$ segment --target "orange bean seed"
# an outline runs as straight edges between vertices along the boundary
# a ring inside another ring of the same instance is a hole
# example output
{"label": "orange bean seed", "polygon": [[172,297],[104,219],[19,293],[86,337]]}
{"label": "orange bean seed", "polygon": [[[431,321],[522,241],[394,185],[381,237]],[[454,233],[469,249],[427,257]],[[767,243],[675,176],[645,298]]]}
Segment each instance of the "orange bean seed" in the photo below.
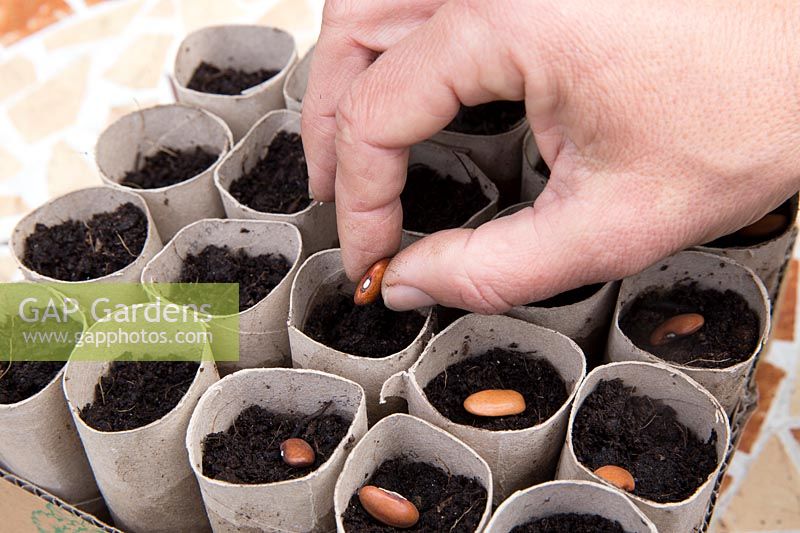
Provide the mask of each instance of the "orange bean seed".
{"label": "orange bean seed", "polygon": [[356,305],[366,305],[375,302],[378,298],[381,292],[381,284],[386,269],[390,261],[390,258],[384,258],[372,265],[360,280],[355,290],[354,301]]}
{"label": "orange bean seed", "polygon": [[635,489],[635,480],[629,471],[621,467],[613,465],[607,465],[599,468],[594,471],[594,474],[605,480],[617,488],[630,492]]}
{"label": "orange bean seed", "polygon": [[382,523],[392,527],[401,528],[411,528],[419,521],[419,512],[415,505],[400,494],[367,484],[359,489],[358,494],[359,500],[364,509],[374,518]]}
{"label": "orange bean seed", "polygon": [[290,438],[280,443],[281,456],[284,462],[288,465],[294,468],[305,468],[313,465],[316,457],[314,450],[309,443],[302,439],[298,438]]}
{"label": "orange bean seed", "polygon": [[652,346],[660,346],[668,343],[677,338],[687,336],[696,333],[699,329],[703,327],[705,321],[704,316],[696,313],[687,313],[674,316],[665,321],[655,329],[653,331],[649,339]]}
{"label": "orange bean seed", "polygon": [[497,417],[515,415],[525,412],[526,406],[525,398],[518,392],[514,390],[502,389],[488,389],[470,395],[463,401],[463,406],[466,411],[476,416],[487,417]]}

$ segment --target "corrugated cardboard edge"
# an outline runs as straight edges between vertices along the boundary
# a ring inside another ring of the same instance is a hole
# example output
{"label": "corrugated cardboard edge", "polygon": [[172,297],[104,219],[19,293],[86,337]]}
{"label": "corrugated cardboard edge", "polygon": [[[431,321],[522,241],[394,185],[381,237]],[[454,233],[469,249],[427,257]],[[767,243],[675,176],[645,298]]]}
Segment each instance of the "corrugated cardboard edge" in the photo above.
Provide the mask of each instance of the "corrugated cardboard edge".
{"label": "corrugated cardboard edge", "polygon": [[305,56],[292,67],[287,76],[283,91],[287,109],[292,111],[301,112],[303,100],[306,91],[315,47],[316,43],[306,54]]}
{"label": "corrugated cardboard edge", "polygon": [[398,403],[379,404],[380,391],[384,381],[397,372],[407,370],[417,359],[432,335],[434,320],[432,308],[425,310],[426,321],[418,334],[409,346],[398,352],[381,358],[359,357],[333,349],[311,338],[302,331],[311,306],[319,296],[334,291],[340,282],[349,291],[355,288],[355,284],[347,280],[341,261],[341,253],[338,248],[319,252],[311,256],[301,267],[292,286],[288,324],[292,361],[295,368],[311,368],[343,376],[360,384],[366,392],[368,414],[371,423],[402,408]]}
{"label": "corrugated cardboard edge", "polygon": [[[210,387],[202,396],[191,418],[186,436],[186,444],[192,469],[199,482],[208,513],[215,531],[331,531],[333,527],[333,491],[336,480],[352,447],[363,437],[367,430],[366,408],[363,388],[354,382],[335,375],[313,370],[289,369],[248,369],[231,374]],[[310,414],[318,409],[320,404],[333,399],[335,406],[329,413],[347,413],[353,419],[345,435],[328,460],[308,475],[296,479],[264,484],[237,484],[208,478],[202,474],[202,440],[210,433],[226,430],[241,410],[255,403],[272,411]],[[325,509],[325,497],[330,505]],[[280,508],[279,503],[285,503],[286,507]]]}
{"label": "corrugated cardboard edge", "polygon": [[[663,259],[639,274],[625,279],[621,286],[609,336],[606,354],[609,361],[641,361],[663,363],[679,370],[700,383],[718,399],[727,413],[732,414],[744,392],[747,377],[752,369],[757,354],[762,350],[770,331],[769,299],[762,283],[752,270],[728,258],[699,251],[685,251]],[[703,368],[674,364],[659,358],[635,345],[621,330],[619,320],[626,307],[639,295],[651,287],[671,287],[685,280],[698,282],[702,288],[731,289],[741,295],[758,316],[760,321],[759,341],[753,351],[746,360],[725,368]]]}
{"label": "corrugated cardboard edge", "polygon": [[550,481],[515,492],[498,507],[486,528],[484,533],[507,533],[515,527],[536,519],[563,513],[594,514],[618,522],[627,533],[659,533],[650,519],[627,498],[617,491],[593,482],[573,480],[569,481]]}
{"label": "corrugated cardboard edge", "polygon": [[[236,141],[242,138],[254,123],[268,111],[284,108],[283,87],[288,72],[296,62],[298,55],[294,37],[286,31],[268,26],[244,25],[221,25],[202,28],[187,35],[179,46],[171,79],[176,98],[179,102],[197,106],[210,111],[224,120],[229,126]],[[280,69],[276,75],[262,83],[246,90],[240,95],[224,95],[203,93],[186,87],[196,67],[204,60],[221,67],[230,66],[250,71],[261,69]]]}
{"label": "corrugated cardboard edge", "polygon": [[[303,242],[299,230],[294,226],[285,222],[229,219],[204,219],[184,227],[145,267],[142,273],[142,281],[148,290],[151,283],[156,282],[168,283],[178,281],[185,254],[198,254],[208,245],[227,246],[233,249],[244,249],[248,254],[281,253],[291,264],[288,274],[264,298],[250,308],[238,313],[239,347],[239,360],[235,362],[220,362],[219,367],[223,374],[244,368],[264,366],[288,366],[290,359],[289,341],[286,323],[289,310],[289,300],[292,284],[304,258]],[[221,329],[225,325],[211,322],[212,334],[225,337]]]}
{"label": "corrugated cardboard edge", "polygon": [[[440,145],[434,142],[427,141],[416,145],[411,148],[409,159],[409,166],[416,164],[425,164],[445,176],[449,175],[454,180],[461,183],[469,183],[473,178],[477,179],[487,200],[487,204],[475,213],[459,227],[464,228],[475,228],[492,219],[496,213],[499,200],[499,194],[497,186],[492,182],[475,162],[467,154]],[[405,248],[414,242],[421,239],[427,235],[426,233],[411,231],[403,229],[401,248]]]}
{"label": "corrugated cardboard edge", "polygon": [[331,202],[323,203],[314,200],[305,208],[292,214],[260,212],[240,203],[229,191],[233,182],[241,177],[245,170],[249,170],[262,158],[266,156],[270,144],[276,135],[281,131],[300,134],[300,114],[289,110],[276,110],[268,113],[254,124],[245,136],[223,160],[214,172],[214,184],[222,200],[225,212],[228,218],[278,221],[291,223],[297,226],[303,236],[304,247],[307,255],[336,246],[338,239],[335,204]]}
{"label": "corrugated cardboard edge", "polygon": [[0,478],[41,499],[55,506],[80,519],[106,533],[125,533],[101,521],[96,517],[83,511],[51,494],[43,489],[19,477],[0,469]]}
{"label": "corrugated cardboard edge", "polygon": [[[564,439],[571,404],[586,373],[586,363],[582,351],[572,340],[557,332],[506,316],[486,316],[472,314],[462,317],[431,339],[416,362],[409,370],[395,374],[385,382],[381,391],[381,402],[387,397],[399,395],[408,401],[409,413],[441,428],[458,438],[478,452],[492,469],[495,498],[499,502],[516,490],[550,479],[554,473]],[[549,361],[564,380],[568,395],[566,400],[554,414],[540,424],[519,430],[493,431],[455,423],[440,413],[428,400],[423,389],[432,379],[452,365],[494,348],[509,348],[512,343],[516,345],[513,349],[532,359],[543,359]]]}
{"label": "corrugated cardboard edge", "polygon": [[[99,137],[95,147],[95,159],[102,180],[106,185],[138,194],[145,200],[158,227],[160,237],[165,242],[172,238],[179,229],[190,223],[201,219],[222,217],[225,212],[213,182],[214,171],[233,145],[233,137],[229,128],[221,119],[202,109],[178,104],[168,104],[142,109],[123,116],[105,129]],[[120,184],[128,171],[133,170],[139,158],[152,155],[162,149],[193,150],[197,147],[211,151],[219,155],[212,165],[200,173],[186,180],[169,186],[152,189],[137,189]]]}
{"label": "corrugated cardboard edge", "polygon": [[487,502],[476,532],[482,531],[489,519],[492,510],[493,492],[492,474],[487,463],[470,447],[449,433],[421,419],[405,414],[392,414],[375,424],[357,444],[347,459],[335,487],[334,498],[337,532],[345,533],[342,517],[352,496],[382,462],[403,455],[412,455],[415,460],[430,463],[453,474],[476,478],[487,491]]}
{"label": "corrugated cardboard edge", "polygon": [[[714,488],[730,445],[730,427],[728,419],[718,401],[705,389],[690,377],[676,369],[662,364],[639,362],[618,362],[598,367],[588,374],[579,390],[571,411],[566,442],[559,462],[557,479],[582,479],[612,486],[578,461],[573,447],[572,432],[576,415],[586,398],[601,380],[621,377],[626,386],[636,386],[638,395],[646,395],[656,399],[662,399],[676,411],[680,421],[696,432],[701,439],[707,439],[713,429],[717,434],[717,466],[704,483],[690,496],[678,502],[659,503],[628,493],[622,493],[637,505],[656,525],[661,533],[683,533],[699,530],[704,521]],[[666,392],[674,388],[684,389],[679,402],[672,393]],[[685,396],[686,391],[694,395],[694,402]]]}

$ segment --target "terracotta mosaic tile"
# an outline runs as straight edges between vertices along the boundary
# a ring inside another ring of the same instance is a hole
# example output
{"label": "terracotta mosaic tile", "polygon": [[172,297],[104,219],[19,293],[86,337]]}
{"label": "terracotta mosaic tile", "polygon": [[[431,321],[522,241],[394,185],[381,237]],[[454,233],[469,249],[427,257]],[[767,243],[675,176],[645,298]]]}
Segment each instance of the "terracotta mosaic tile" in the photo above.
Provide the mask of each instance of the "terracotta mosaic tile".
{"label": "terracotta mosaic tile", "polygon": [[0,183],[12,177],[22,170],[22,164],[13,155],[0,146]]}
{"label": "terracotta mosaic tile", "polygon": [[48,183],[48,193],[50,197],[58,196],[77,189],[102,185],[98,172],[94,166],[91,154],[78,152],[62,140],[53,147],[52,155],[48,163],[47,173]]}
{"label": "terracotta mosaic tile", "polygon": [[0,102],[5,99],[34,84],[37,79],[34,64],[29,60],[23,57],[17,56],[0,63],[0,81]]}
{"label": "terracotta mosaic tile", "polygon": [[315,23],[313,14],[306,2],[295,0],[283,0],[267,12],[257,23],[277,27],[293,32],[302,31],[308,29],[311,25]]}
{"label": "terracotta mosaic tile", "polygon": [[785,286],[777,309],[773,334],[775,339],[790,341],[794,340],[797,297],[798,285],[798,261],[794,258],[790,263],[786,273]]}
{"label": "terracotta mosaic tile", "polygon": [[72,10],[65,0],[0,0],[0,44],[7,46],[67,16]]}
{"label": "terracotta mosaic tile", "polygon": [[777,436],[772,436],[766,444],[764,449],[753,463],[737,492],[733,497],[724,516],[720,517],[718,532],[733,533],[756,531],[797,531],[800,527],[800,474]]}
{"label": "terracotta mosaic tile", "polygon": [[734,479],[731,475],[725,475],[722,480],[719,489],[720,494],[723,494],[727,492],[733,483]]}
{"label": "terracotta mosaic tile", "polygon": [[17,196],[4,195],[0,195],[0,217],[18,215],[26,212],[29,208],[21,197]]}
{"label": "terracotta mosaic tile", "polygon": [[167,35],[143,35],[135,41],[120,55],[118,60],[105,74],[106,78],[119,84],[134,88],[147,88],[156,87],[161,79],[165,74],[164,68],[166,57],[173,37]]}
{"label": "terracotta mosaic tile", "polygon": [[100,40],[121,34],[141,6],[141,0],[136,1],[122,2],[118,6],[112,9],[96,11],[92,9],[89,16],[75,22],[57,30],[45,39],[45,43],[48,49],[53,49]]}
{"label": "terracotta mosaic tile", "polygon": [[800,428],[794,428],[790,430],[795,440],[800,444]]}
{"label": "terracotta mosaic tile", "polygon": [[761,361],[756,371],[756,381],[759,398],[758,406],[743,431],[739,447],[739,450],[749,454],[757,438],[771,407],[777,391],[786,374],[786,372],[780,368],[765,361]]}
{"label": "terracotta mosaic tile", "polygon": [[42,83],[33,91],[9,109],[8,113],[12,122],[28,142],[35,142],[72,124],[76,118],[83,101],[88,72],[91,61],[87,56],[75,61],[54,77]]}

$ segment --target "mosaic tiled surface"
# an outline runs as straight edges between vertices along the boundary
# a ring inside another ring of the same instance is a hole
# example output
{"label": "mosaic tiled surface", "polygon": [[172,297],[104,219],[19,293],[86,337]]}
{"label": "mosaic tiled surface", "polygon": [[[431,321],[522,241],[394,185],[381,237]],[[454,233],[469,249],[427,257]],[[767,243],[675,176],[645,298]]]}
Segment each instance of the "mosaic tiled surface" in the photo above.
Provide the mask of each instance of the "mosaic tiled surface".
{"label": "mosaic tiled surface", "polygon": [[[5,244],[13,226],[23,213],[52,197],[99,182],[92,158],[95,140],[104,127],[125,113],[157,103],[173,101],[167,78],[178,43],[187,32],[206,25],[235,22],[269,24],[287,29],[295,35],[302,53],[314,43],[319,25],[323,0],[0,0],[0,281],[19,276]],[[800,358],[798,354],[796,310],[798,263],[794,260],[788,273],[788,285],[776,319],[774,339],[756,374],[761,403],[747,427],[723,487],[712,530],[716,533],[773,532],[800,531]]]}

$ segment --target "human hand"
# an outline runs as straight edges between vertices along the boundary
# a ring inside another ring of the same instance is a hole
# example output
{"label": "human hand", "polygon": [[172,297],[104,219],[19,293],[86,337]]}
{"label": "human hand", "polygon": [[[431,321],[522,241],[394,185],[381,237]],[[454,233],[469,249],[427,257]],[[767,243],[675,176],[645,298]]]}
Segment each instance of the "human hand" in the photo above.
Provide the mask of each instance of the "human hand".
{"label": "human hand", "polygon": [[497,99],[524,100],[540,152],[552,170],[550,180],[533,207],[474,229],[448,230],[431,235],[397,254],[382,279],[385,304],[399,310],[438,303],[485,313],[503,312],[512,306],[542,299],[581,285],[625,277],[687,246],[706,242],[755,221],[800,188],[800,67],[799,7],[790,0],[766,3],[724,0],[695,3],[569,0],[421,0],[329,1],[304,103],[303,134],[313,191],[320,200],[336,200],[343,259],[348,276],[355,280],[375,261],[398,251],[403,214],[399,199],[404,183],[409,147],[439,132],[457,113],[460,101],[469,106]]}

